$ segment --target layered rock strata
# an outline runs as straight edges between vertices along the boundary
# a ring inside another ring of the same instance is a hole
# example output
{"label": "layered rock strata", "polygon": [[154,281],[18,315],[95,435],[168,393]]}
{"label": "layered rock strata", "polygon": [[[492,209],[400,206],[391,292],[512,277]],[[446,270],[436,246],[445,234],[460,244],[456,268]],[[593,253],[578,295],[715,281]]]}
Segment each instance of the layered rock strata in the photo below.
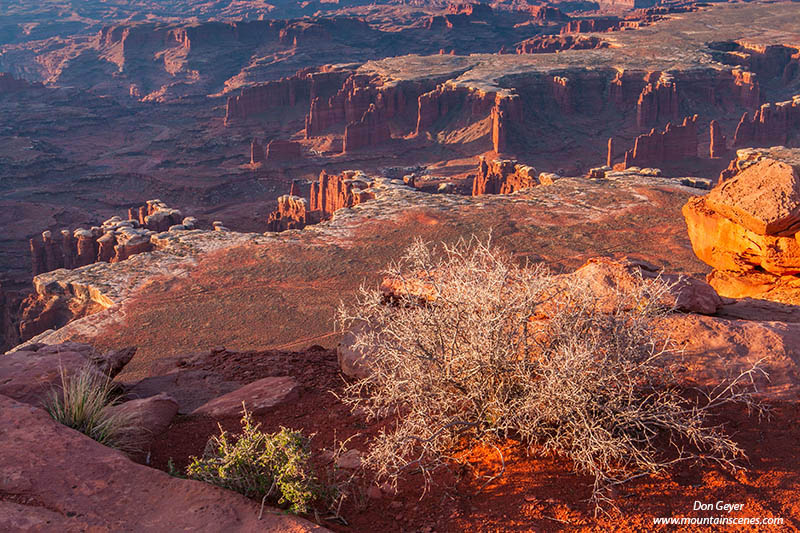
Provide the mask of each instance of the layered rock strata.
{"label": "layered rock strata", "polygon": [[765,103],[751,115],[747,111],[743,114],[736,129],[733,142],[735,147],[752,146],[763,146],[782,145],[786,144],[792,133],[800,129],[800,95],[796,95],[792,100],[774,103]]}

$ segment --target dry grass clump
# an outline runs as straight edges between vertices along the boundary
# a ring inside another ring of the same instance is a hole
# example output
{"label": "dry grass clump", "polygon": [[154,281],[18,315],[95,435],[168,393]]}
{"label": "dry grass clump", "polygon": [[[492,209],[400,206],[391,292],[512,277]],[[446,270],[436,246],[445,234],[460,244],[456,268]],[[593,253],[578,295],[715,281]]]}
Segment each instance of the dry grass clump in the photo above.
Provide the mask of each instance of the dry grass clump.
{"label": "dry grass clump", "polygon": [[61,388],[53,390],[45,405],[46,409],[53,419],[64,425],[81,432],[100,443],[124,451],[132,453],[137,451],[135,442],[132,436],[136,434],[137,425],[132,414],[113,412],[109,408],[115,404],[116,396],[112,380],[88,365],[77,372],[69,374],[62,368],[60,372],[61,376]]}
{"label": "dry grass clump", "polygon": [[296,513],[304,513],[309,510],[311,502],[317,497],[320,488],[311,470],[310,461],[311,455],[309,441],[301,432],[284,428],[275,433],[263,433],[252,419],[252,415],[244,410],[241,422],[242,428],[241,433],[232,436],[220,427],[220,434],[210,437],[202,458],[193,457],[186,471],[188,477],[239,492],[248,497],[259,497],[263,503],[270,501],[279,504],[287,504],[290,511]]}
{"label": "dry grass clump", "polygon": [[601,301],[582,283],[552,275],[541,267],[519,266],[490,244],[473,239],[437,249],[418,241],[386,273],[401,287],[416,288],[395,294],[391,304],[381,290],[362,287],[355,303],[339,307],[338,324],[355,333],[355,348],[369,354],[370,376],[346,386],[344,400],[373,419],[391,420],[373,441],[364,462],[381,479],[393,481],[410,469],[421,471],[428,481],[435,470],[446,465],[459,444],[480,442],[492,446],[500,439],[515,438],[539,453],[554,452],[573,460],[576,471],[594,476],[593,500],[600,510],[612,486],[639,475],[658,472],[674,462],[698,459],[712,460],[732,468],[745,453],[721,428],[710,423],[711,412],[722,404],[738,401],[751,402],[750,392],[741,387],[757,367],[718,388],[691,400],[679,390],[673,373],[679,360],[657,322],[673,310],[662,303],[669,300],[669,285],[663,281],[638,279],[634,286]]}

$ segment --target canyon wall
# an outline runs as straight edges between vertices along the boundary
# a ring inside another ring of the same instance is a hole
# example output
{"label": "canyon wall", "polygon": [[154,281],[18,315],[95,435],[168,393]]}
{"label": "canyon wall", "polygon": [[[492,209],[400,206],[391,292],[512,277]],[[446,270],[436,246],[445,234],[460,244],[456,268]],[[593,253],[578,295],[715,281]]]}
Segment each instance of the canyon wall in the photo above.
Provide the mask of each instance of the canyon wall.
{"label": "canyon wall", "polygon": [[351,71],[331,66],[326,66],[319,69],[310,68],[299,71],[293,76],[240,89],[237,94],[229,96],[227,100],[225,121],[226,125],[256,117],[274,108],[289,107],[297,105],[308,105],[314,98],[327,98],[336,92]]}
{"label": "canyon wall", "polygon": [[[633,148],[624,152],[623,168],[628,168],[633,166],[644,167],[659,167],[666,163],[671,163],[681,159],[698,158],[697,115],[690,117],[685,117],[681,125],[676,126],[668,123],[663,131],[652,130],[648,133],[637,136]],[[614,143],[610,140],[607,161],[613,161],[614,155],[611,151]]]}
{"label": "canyon wall", "polygon": [[790,134],[800,128],[800,94],[789,101],[774,103],[765,103],[751,115],[745,112],[741,118],[735,132],[733,143],[735,147],[752,146],[769,146],[781,144],[786,144]]}

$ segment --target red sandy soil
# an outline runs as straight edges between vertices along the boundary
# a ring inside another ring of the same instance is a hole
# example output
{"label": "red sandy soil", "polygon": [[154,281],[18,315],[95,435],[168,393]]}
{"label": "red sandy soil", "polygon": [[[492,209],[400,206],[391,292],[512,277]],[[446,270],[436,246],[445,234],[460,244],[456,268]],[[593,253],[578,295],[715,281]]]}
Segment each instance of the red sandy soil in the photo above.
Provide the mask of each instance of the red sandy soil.
{"label": "red sandy soil", "polygon": [[583,206],[614,205],[600,216],[597,209],[584,210],[577,217],[571,209],[560,210],[558,196],[539,206],[513,204],[444,211],[410,206],[399,218],[361,222],[343,241],[315,243],[305,239],[276,242],[266,246],[243,246],[205,255],[187,278],[155,281],[135,295],[126,311],[126,320],[97,337],[83,339],[102,349],[134,345],[138,348],[135,358],[124,371],[125,379],[145,377],[149,362],[168,356],[210,349],[221,345],[233,350],[300,349],[315,343],[329,348],[337,343],[332,321],[337,305],[350,297],[362,282],[377,284],[381,270],[417,237],[434,242],[451,241],[473,234],[483,237],[491,230],[494,242],[515,254],[521,261],[543,261],[556,271],[575,269],[591,257],[628,255],[643,258],[672,272],[681,272],[701,277],[709,270],[693,253],[679,212],[689,193],[660,187],[642,187],[636,190],[648,200],[636,206],[623,206],[630,196],[618,196],[614,189],[582,186],[581,190],[572,194],[571,189],[557,193],[577,198]]}
{"label": "red sandy soil", "polygon": [[[568,459],[530,455],[513,440],[500,445],[506,465],[503,475],[481,487],[502,469],[498,453],[491,447],[477,446],[459,453],[469,466],[456,464],[452,471],[436,474],[433,488],[422,498],[420,475],[413,475],[400,482],[398,493],[377,500],[361,496],[343,506],[342,514],[348,525],[326,520],[322,523],[335,531],[408,531],[431,532],[494,531],[613,531],[634,532],[655,530],[653,517],[720,516],[723,512],[691,511],[695,500],[709,502],[744,503],[744,510],[729,515],[743,517],[783,517],[784,526],[763,529],[729,527],[724,531],[787,531],[800,529],[800,462],[800,429],[795,422],[800,416],[798,403],[771,403],[771,419],[750,418],[743,409],[730,408],[720,413],[719,422],[724,423],[749,456],[745,471],[734,474],[711,464],[685,465],[655,476],[639,478],[619,487],[613,499],[619,510],[595,519],[593,506],[587,501],[591,492],[591,477],[573,474]],[[353,435],[361,434],[348,443],[349,448],[366,449],[365,441],[377,430],[349,412],[333,393],[341,392],[344,380],[338,371],[335,351],[314,347],[302,352],[253,352],[221,356],[207,365],[227,378],[236,378],[248,381],[272,375],[295,375],[304,387],[300,399],[256,418],[267,432],[284,426],[315,434],[312,441],[314,455]],[[216,420],[181,417],[152,445],[152,465],[165,470],[170,457],[180,469],[186,466],[191,455],[201,455],[208,436],[218,432]],[[236,418],[219,421],[226,430],[236,431],[239,423]],[[675,531],[694,531],[689,525]],[[321,472],[327,465],[317,460]]]}

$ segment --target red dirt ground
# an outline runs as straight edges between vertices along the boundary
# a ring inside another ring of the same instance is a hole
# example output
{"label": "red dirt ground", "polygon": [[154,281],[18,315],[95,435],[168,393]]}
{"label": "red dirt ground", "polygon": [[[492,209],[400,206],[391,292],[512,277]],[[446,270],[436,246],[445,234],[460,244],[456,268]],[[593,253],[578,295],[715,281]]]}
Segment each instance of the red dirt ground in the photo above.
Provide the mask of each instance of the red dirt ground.
{"label": "red dirt ground", "polygon": [[[571,473],[571,463],[563,458],[529,455],[512,440],[500,446],[505,459],[505,473],[482,489],[485,479],[501,471],[500,459],[494,448],[477,446],[461,453],[473,468],[458,466],[453,472],[437,475],[431,491],[421,499],[421,480],[419,474],[401,481],[398,494],[377,500],[364,497],[345,505],[341,513],[349,525],[324,520],[322,524],[336,531],[408,531],[431,532],[494,531],[612,531],[635,532],[656,530],[653,517],[695,517],[724,515],[722,511],[692,511],[693,501],[743,503],[744,509],[729,516],[784,518],[784,526],[768,528],[729,527],[724,531],[787,531],[800,529],[800,464],[796,460],[800,452],[800,429],[795,422],[800,416],[798,403],[773,403],[770,420],[750,417],[740,408],[729,408],[720,414],[720,421],[726,424],[750,459],[746,471],[733,474],[711,464],[687,465],[656,476],[636,479],[620,487],[613,500],[619,511],[595,519],[590,503],[591,478]],[[331,448],[335,439],[342,440],[356,434],[362,435],[350,441],[348,447],[365,450],[365,440],[375,433],[376,426],[368,427],[331,393],[341,391],[343,378],[338,371],[335,351],[314,347],[302,352],[254,352],[219,355],[203,368],[217,370],[222,376],[248,381],[272,375],[295,375],[304,387],[300,399],[256,418],[268,432],[284,426],[315,434],[312,441],[315,453]],[[170,457],[182,469],[191,455],[201,455],[207,438],[218,431],[216,420],[181,417],[152,446],[152,465],[165,470]],[[226,430],[237,430],[237,418],[219,421]],[[669,530],[692,531],[698,529],[685,526]]]}

